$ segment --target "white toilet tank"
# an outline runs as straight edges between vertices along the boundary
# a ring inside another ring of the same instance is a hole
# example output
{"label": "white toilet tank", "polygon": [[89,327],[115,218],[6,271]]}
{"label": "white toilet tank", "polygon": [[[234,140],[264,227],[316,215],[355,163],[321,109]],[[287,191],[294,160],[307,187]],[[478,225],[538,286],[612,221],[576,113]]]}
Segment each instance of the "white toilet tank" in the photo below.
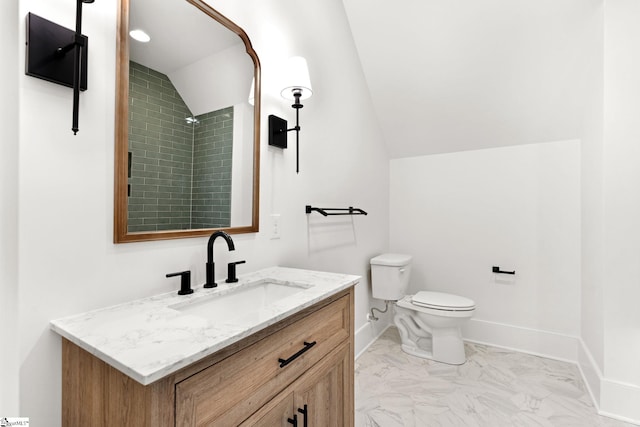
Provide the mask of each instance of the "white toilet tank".
{"label": "white toilet tank", "polygon": [[412,258],[410,255],[398,254],[383,254],[370,259],[371,269],[373,298],[384,300],[396,301],[405,296],[408,286],[411,269],[411,262]]}

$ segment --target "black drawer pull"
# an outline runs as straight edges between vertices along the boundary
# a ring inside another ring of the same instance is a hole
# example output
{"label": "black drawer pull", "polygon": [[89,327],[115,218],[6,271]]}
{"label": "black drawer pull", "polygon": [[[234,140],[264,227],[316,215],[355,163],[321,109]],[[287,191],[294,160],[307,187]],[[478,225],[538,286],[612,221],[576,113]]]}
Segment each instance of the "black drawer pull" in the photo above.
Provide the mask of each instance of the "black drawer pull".
{"label": "black drawer pull", "polygon": [[287,418],[287,422],[291,424],[295,427],[297,427],[297,415],[293,415],[293,418]]}
{"label": "black drawer pull", "polygon": [[277,359],[280,364],[280,368],[282,368],[286,366],[307,351],[316,344],[316,340],[312,342],[304,342],[304,347],[296,353],[287,359],[286,360],[281,358]]}
{"label": "black drawer pull", "polygon": [[305,404],[303,409],[299,408],[297,409],[299,413],[303,414],[303,427],[308,427],[308,423],[307,418],[308,413],[307,404]]}

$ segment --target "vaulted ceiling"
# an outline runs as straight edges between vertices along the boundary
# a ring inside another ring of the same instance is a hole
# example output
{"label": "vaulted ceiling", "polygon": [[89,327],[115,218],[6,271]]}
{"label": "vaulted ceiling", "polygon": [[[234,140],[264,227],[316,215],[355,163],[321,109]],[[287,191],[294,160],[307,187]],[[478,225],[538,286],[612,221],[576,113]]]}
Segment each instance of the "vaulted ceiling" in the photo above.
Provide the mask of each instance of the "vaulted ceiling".
{"label": "vaulted ceiling", "polygon": [[343,0],[347,15],[374,106],[392,158],[579,138],[589,56],[594,49],[587,44],[586,34],[593,29],[593,16],[599,0],[400,0],[392,2],[379,0]]}

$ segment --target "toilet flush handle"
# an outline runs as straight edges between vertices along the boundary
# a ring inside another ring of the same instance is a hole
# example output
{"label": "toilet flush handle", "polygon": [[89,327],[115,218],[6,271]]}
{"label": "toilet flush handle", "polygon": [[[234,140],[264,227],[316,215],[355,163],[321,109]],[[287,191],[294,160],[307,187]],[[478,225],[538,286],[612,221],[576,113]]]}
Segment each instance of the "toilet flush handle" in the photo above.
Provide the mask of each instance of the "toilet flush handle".
{"label": "toilet flush handle", "polygon": [[404,273],[405,272],[405,268],[400,268],[399,271],[400,273]]}

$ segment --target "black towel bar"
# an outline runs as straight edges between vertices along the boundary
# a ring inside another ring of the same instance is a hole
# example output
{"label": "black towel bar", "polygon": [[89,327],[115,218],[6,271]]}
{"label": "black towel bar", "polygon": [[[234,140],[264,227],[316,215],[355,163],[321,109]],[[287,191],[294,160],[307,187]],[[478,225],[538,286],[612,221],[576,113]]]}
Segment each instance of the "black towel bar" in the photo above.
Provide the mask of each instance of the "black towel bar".
{"label": "black towel bar", "polygon": [[315,211],[325,216],[342,215],[369,215],[364,210],[357,208],[350,207],[348,208],[323,208],[313,207],[310,205],[306,205],[305,210],[306,214],[309,214]]}

